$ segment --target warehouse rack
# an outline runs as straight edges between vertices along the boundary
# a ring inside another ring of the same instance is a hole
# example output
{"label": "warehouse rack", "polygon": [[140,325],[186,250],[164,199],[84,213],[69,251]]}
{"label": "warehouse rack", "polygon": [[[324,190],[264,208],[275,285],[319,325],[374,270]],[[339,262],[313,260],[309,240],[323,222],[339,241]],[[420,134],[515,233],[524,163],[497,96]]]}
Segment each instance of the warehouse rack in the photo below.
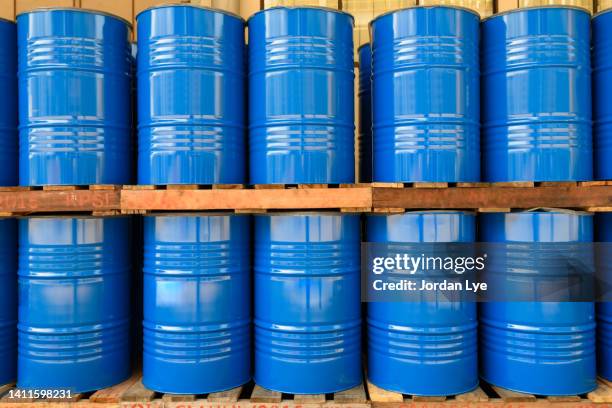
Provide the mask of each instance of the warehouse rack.
{"label": "warehouse rack", "polygon": [[13,400],[9,398],[8,392],[15,387],[8,385],[0,388],[0,408],[14,408],[37,407],[42,403],[49,407],[66,408],[70,406],[78,408],[274,408],[374,408],[461,407],[536,407],[571,408],[592,407],[602,408],[612,403],[612,383],[600,379],[597,389],[585,395],[563,396],[538,396],[510,391],[483,383],[473,391],[467,393],[449,397],[431,397],[409,396],[383,390],[368,382],[346,391],[324,395],[301,395],[283,394],[261,388],[252,382],[227,391],[201,395],[177,395],[157,393],[143,386],[141,376],[137,374],[121,384],[92,393],[74,395],[69,401],[27,399]]}
{"label": "warehouse rack", "polygon": [[335,209],[347,212],[401,212],[412,209],[473,209],[482,212],[506,212],[515,209],[526,209],[540,207],[571,208],[595,212],[612,211],[612,181],[594,181],[590,182],[534,183],[386,183],[331,185],[277,185],[264,186],[224,185],[115,186],[109,185],[24,187],[0,187],[0,216],[10,216],[47,213],[89,213],[94,215],[133,214],[144,214],[157,211],[214,211],[225,210],[240,213],[255,213],[270,210]]}

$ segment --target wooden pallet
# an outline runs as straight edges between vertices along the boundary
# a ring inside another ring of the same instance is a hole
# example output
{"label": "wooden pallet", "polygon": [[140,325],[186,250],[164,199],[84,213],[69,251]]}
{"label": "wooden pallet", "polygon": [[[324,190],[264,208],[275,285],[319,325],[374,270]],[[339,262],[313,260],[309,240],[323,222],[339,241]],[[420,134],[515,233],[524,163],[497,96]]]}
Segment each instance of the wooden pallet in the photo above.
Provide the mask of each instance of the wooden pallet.
{"label": "wooden pallet", "polygon": [[466,210],[484,212],[504,212],[542,207],[577,209],[595,212],[612,212],[612,182],[604,181],[574,183],[402,183],[283,185],[250,186],[239,184],[222,185],[96,186],[0,187],[0,216],[13,216],[52,213],[86,214],[104,216],[119,214],[144,214],[173,211],[226,211],[249,214],[282,211],[316,211],[327,210],[347,212],[369,212],[389,214],[415,210]]}
{"label": "wooden pallet", "polygon": [[123,383],[92,393],[73,395],[72,399],[63,401],[22,399],[16,400],[8,399],[8,391],[15,388],[13,384],[0,387],[0,408],[23,407],[40,408],[47,407],[52,403],[59,408],[77,407],[84,408],[276,408],[320,407],[325,408],[368,408],[372,407],[391,408],[455,406],[463,408],[472,406],[479,407],[535,406],[568,407],[607,407],[612,405],[612,384],[600,378],[597,389],[585,395],[559,396],[539,396],[511,391],[484,383],[471,392],[448,397],[432,397],[412,396],[384,390],[368,382],[346,391],[331,394],[305,395],[284,394],[266,389],[251,383],[227,391],[200,395],[185,395],[163,394],[147,389],[142,383],[140,375],[134,375]]}
{"label": "wooden pallet", "polygon": [[553,407],[563,407],[567,406],[578,407],[592,407],[596,405],[609,406],[612,402],[612,384],[600,378],[597,389],[585,395],[553,396],[537,396],[532,394],[516,392],[482,382],[476,389],[467,393],[446,397],[432,397],[414,396],[383,390],[368,382],[367,387],[372,405],[389,408],[396,407],[406,408],[408,406],[416,407],[445,405],[461,407],[470,406],[542,406],[549,405]]}

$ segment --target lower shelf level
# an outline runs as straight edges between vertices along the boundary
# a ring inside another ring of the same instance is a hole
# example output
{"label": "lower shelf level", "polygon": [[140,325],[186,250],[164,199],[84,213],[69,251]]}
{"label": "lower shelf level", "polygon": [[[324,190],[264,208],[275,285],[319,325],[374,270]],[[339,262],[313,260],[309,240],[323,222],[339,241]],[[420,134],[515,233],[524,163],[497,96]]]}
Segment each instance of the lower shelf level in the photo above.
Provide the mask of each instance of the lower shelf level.
{"label": "lower shelf level", "polygon": [[221,408],[296,408],[300,407],[355,408],[434,407],[438,406],[461,407],[477,406],[482,408],[486,406],[495,407],[505,406],[520,407],[527,406],[534,407],[549,406],[558,408],[565,407],[606,407],[612,405],[612,383],[602,379],[598,380],[598,389],[584,395],[558,396],[539,396],[511,391],[482,382],[474,391],[454,396],[444,397],[425,397],[405,395],[383,390],[368,382],[349,390],[332,394],[310,395],[300,395],[284,394],[268,390],[252,383],[223,392],[201,395],[178,395],[157,393],[144,387],[141,380],[141,376],[136,374],[126,381],[118,385],[91,393],[74,395],[70,400],[59,400],[11,399],[9,392],[15,386],[7,385],[0,387],[0,408],[34,407],[33,408],[55,406],[62,408],[71,406],[83,408]]}

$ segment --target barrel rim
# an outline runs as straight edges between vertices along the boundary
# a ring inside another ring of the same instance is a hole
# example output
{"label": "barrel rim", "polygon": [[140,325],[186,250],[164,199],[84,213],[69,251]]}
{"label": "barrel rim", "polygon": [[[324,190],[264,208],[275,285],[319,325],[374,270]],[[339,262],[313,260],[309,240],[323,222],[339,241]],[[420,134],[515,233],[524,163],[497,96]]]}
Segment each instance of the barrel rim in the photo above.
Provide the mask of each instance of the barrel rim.
{"label": "barrel rim", "polygon": [[222,217],[226,216],[237,217],[249,217],[251,214],[242,213],[236,214],[238,213],[227,211],[197,212],[177,211],[179,212],[166,211],[168,212],[151,213],[142,215],[144,218],[169,217]]}
{"label": "barrel rim", "polygon": [[357,51],[358,53],[361,49],[362,48],[366,46],[370,46],[371,48],[371,41],[364,43],[360,45],[357,49]]}
{"label": "barrel rim", "polygon": [[144,9],[134,16],[136,20],[144,13],[152,10],[165,8],[180,7],[189,7],[195,9],[200,9],[227,15],[231,17],[234,17],[241,21],[244,25],[246,23],[245,19],[241,16],[235,13],[225,10],[217,8],[188,3],[167,3],[161,4],[155,6],[151,6]]}
{"label": "barrel rim", "polygon": [[333,216],[354,216],[362,213],[358,211],[352,212],[342,212],[330,210],[305,210],[301,211],[299,210],[281,211],[277,210],[275,211],[269,211],[265,213],[260,213],[250,214],[254,217],[284,216]]}
{"label": "barrel rim", "polygon": [[335,9],[330,7],[320,6],[311,6],[305,5],[303,6],[277,6],[271,7],[258,11],[254,13],[249,17],[248,22],[256,16],[271,10],[281,9],[290,10],[311,9],[332,12],[350,17],[354,28],[355,24],[355,17],[351,14],[342,10]]}
{"label": "barrel rim", "polygon": [[591,11],[586,8],[578,6],[570,5],[543,5],[539,6],[524,7],[508,10],[501,12],[497,13],[482,19],[482,23],[486,22],[497,17],[502,17],[511,14],[526,11],[541,9],[564,9],[581,11],[587,13],[591,18]]}
{"label": "barrel rim", "polygon": [[407,10],[418,9],[428,9],[439,8],[452,9],[456,10],[465,11],[475,15],[479,20],[482,20],[480,13],[470,8],[456,5],[416,5],[414,6],[407,7],[391,10],[386,12],[379,15],[370,21],[368,25],[371,32],[371,30],[373,23],[382,18],[389,15]]}
{"label": "barrel rim", "polygon": [[477,216],[477,212],[468,210],[446,210],[443,209],[439,210],[420,210],[406,211],[402,213],[373,213],[367,214],[367,217],[376,216],[388,217],[389,216],[419,215],[426,215],[431,214],[433,215],[438,214],[461,215]]}
{"label": "barrel rim", "polygon": [[133,26],[131,22],[124,18],[120,16],[104,11],[84,8],[70,7],[39,7],[34,9],[26,11],[21,12],[16,15],[16,18],[22,15],[31,14],[39,12],[54,11],[67,11],[80,12],[84,14],[90,14],[99,15],[112,18],[124,23],[133,31]]}
{"label": "barrel rim", "polygon": [[99,219],[124,218],[130,218],[132,215],[125,214],[103,215],[103,216],[83,214],[44,214],[37,215],[22,215],[12,216],[10,217],[18,220],[39,219],[54,219],[58,220],[71,219]]}
{"label": "barrel rim", "polygon": [[609,12],[612,12],[612,7],[605,9],[597,12],[593,14],[592,18],[595,19],[595,18],[600,16]]}

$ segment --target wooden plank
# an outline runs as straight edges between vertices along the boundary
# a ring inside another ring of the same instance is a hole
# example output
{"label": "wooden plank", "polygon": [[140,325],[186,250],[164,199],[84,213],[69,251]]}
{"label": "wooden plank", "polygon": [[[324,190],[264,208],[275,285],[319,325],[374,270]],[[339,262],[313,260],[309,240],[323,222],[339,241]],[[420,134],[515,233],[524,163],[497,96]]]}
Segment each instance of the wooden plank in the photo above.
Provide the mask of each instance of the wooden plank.
{"label": "wooden plank", "polygon": [[397,402],[401,403],[404,402],[403,395],[399,393],[385,390],[378,387],[371,383],[372,382],[367,381],[367,387],[371,402],[385,402],[392,403]]}
{"label": "wooden plank", "polygon": [[298,187],[299,189],[303,189],[322,188],[329,188],[329,184],[299,184]]}
{"label": "wooden plank", "polygon": [[48,191],[36,190],[34,191],[0,192],[0,212],[19,213],[60,212],[82,212],[116,210],[120,210],[121,194],[120,190],[103,190],[99,191],[85,190],[63,191]]}
{"label": "wooden plank", "polygon": [[213,186],[212,184],[212,189],[244,189],[245,187],[245,185],[241,184],[214,184]]}
{"label": "wooden plank", "polygon": [[14,388],[15,384],[13,383],[8,383],[10,384],[1,385],[0,388],[0,397],[1,397],[11,389]]}
{"label": "wooden plank", "polygon": [[138,380],[127,389],[121,397],[121,400],[127,402],[148,402],[153,400],[155,396],[155,392],[144,387],[141,380]]}
{"label": "wooden plank", "polygon": [[570,208],[603,207],[612,207],[612,186],[586,187],[573,186],[561,187],[547,187],[525,188],[501,187],[494,187],[485,188],[416,189],[372,188],[372,204],[373,208],[438,209],[495,208],[506,208],[527,209],[539,207]]}
{"label": "wooden plank", "polygon": [[212,393],[208,395],[207,400],[208,402],[231,403],[237,402],[241,394],[243,388],[244,387],[240,386],[235,388],[221,392]]}
{"label": "wooden plank", "polygon": [[274,189],[285,189],[285,185],[283,184],[256,184],[258,185],[253,185],[253,188],[257,190],[263,189],[261,190]]}
{"label": "wooden plank", "polygon": [[270,403],[277,403],[281,402],[282,394],[278,392],[266,389],[256,384],[251,395],[250,400],[251,402]]}
{"label": "wooden plank", "polygon": [[498,187],[519,188],[531,188],[535,186],[535,182],[529,181],[516,181],[512,182],[496,182],[492,183],[493,186]]}
{"label": "wooden plank", "polygon": [[612,388],[605,383],[600,380],[598,382],[598,387],[593,391],[587,394],[587,398],[591,401],[595,403],[612,403]]}
{"label": "wooden plank", "polygon": [[446,396],[418,396],[414,395],[416,396],[412,396],[412,401],[415,402],[426,402],[424,403],[430,402],[428,403],[437,402],[443,402],[446,400]]}
{"label": "wooden plank", "polygon": [[374,208],[372,212],[376,213],[387,214],[395,214],[404,213],[406,210],[403,208]]}
{"label": "wooden plank", "polygon": [[479,208],[478,207],[477,212],[482,213],[507,213],[511,212],[511,209],[509,208]]}
{"label": "wooden plank", "polygon": [[576,395],[570,395],[568,396],[549,396],[548,395],[547,400],[552,403],[564,403],[579,402],[582,400],[580,396]]}
{"label": "wooden plank", "polygon": [[486,402],[490,400],[488,396],[479,386],[476,389],[467,393],[456,395],[455,398],[457,401],[469,403]]}
{"label": "wooden plank", "polygon": [[42,186],[42,191],[73,191],[87,189],[83,186],[69,185],[46,185]]}
{"label": "wooden plank", "polygon": [[339,403],[367,403],[367,398],[365,389],[364,384],[360,384],[360,385],[345,391],[334,393],[334,402]]}
{"label": "wooden plank", "polygon": [[506,402],[510,403],[513,402],[535,402],[536,398],[535,396],[531,394],[518,392],[509,390],[501,387],[496,386],[492,386],[493,390]]}
{"label": "wooden plank", "polygon": [[171,184],[166,186],[167,191],[168,190],[196,190],[200,187],[196,184]]}
{"label": "wooden plank", "polygon": [[89,397],[89,401],[100,403],[117,403],[121,401],[121,396],[135,383],[139,380],[140,376],[139,374],[135,374],[127,380],[121,383],[114,386],[110,387],[97,391]]}
{"label": "wooden plank", "polygon": [[165,402],[192,402],[196,400],[196,396],[192,394],[187,394],[183,395],[177,394],[164,394],[162,397],[162,401]]}
{"label": "wooden plank", "polygon": [[559,187],[574,186],[578,185],[578,183],[574,181],[569,181],[565,182],[541,182],[537,183],[538,186],[547,187]]}
{"label": "wooden plank", "polygon": [[442,182],[419,182],[417,183],[413,183],[413,187],[416,188],[448,188],[448,183]]}
{"label": "wooden plank", "polygon": [[112,185],[100,184],[98,185],[90,185],[89,188],[91,190],[97,191],[98,190],[116,190],[121,188],[121,186],[117,185]]}
{"label": "wooden plank", "polygon": [[275,209],[335,209],[351,207],[372,207],[372,194],[370,188],[336,188],[332,189],[278,189],[252,190],[190,190],[186,191],[162,190],[145,191],[135,190],[124,190],[121,195],[121,210],[155,210],[160,211],[183,210],[221,210],[236,209],[240,210]]}
{"label": "wooden plank", "polygon": [[304,395],[298,394],[294,396],[294,403],[301,404],[321,404],[325,402],[326,398],[325,394],[310,394]]}
{"label": "wooden plank", "polygon": [[396,188],[401,189],[399,188],[404,188],[404,183],[383,182],[382,182],[373,182],[372,184],[371,182],[371,187],[380,188]]}
{"label": "wooden plank", "polygon": [[490,187],[492,183],[482,182],[458,182],[455,187],[462,188],[479,188]]}

